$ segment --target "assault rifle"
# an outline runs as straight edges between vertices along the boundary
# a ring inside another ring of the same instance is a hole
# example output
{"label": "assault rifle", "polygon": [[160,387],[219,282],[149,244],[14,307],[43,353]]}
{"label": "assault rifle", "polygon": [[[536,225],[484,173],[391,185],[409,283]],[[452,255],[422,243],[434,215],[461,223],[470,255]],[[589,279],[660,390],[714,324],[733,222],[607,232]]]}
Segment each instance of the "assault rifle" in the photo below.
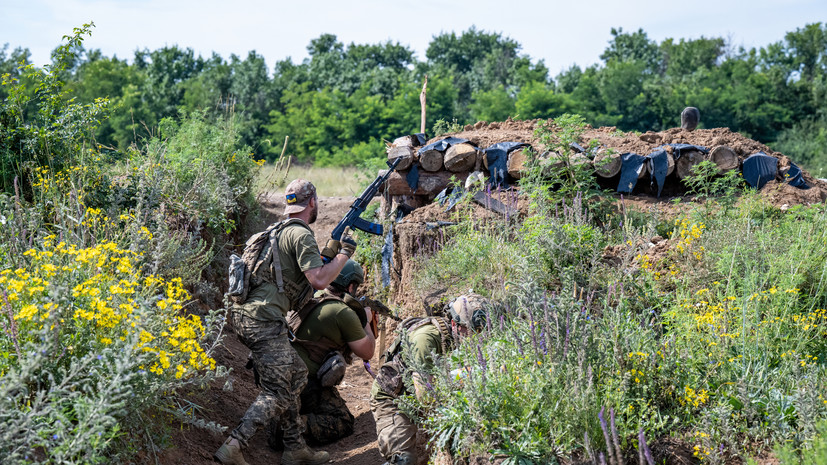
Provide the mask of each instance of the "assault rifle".
{"label": "assault rifle", "polygon": [[384,315],[396,321],[401,322],[403,319],[393,314],[389,308],[379,301],[363,296],[359,300],[364,307],[369,307],[375,315],[379,314]]}
{"label": "assault rifle", "polygon": [[[360,218],[361,214],[363,213],[374,196],[378,193],[379,189],[387,180],[401,160],[400,156],[392,162],[388,162],[389,169],[386,173],[377,177],[357,198],[343,218],[336,226],[331,233],[331,241],[340,241],[347,228],[358,229],[371,234],[379,235],[383,235],[383,226]],[[329,247],[325,247],[322,253],[322,258],[325,263],[330,262],[335,255]]]}

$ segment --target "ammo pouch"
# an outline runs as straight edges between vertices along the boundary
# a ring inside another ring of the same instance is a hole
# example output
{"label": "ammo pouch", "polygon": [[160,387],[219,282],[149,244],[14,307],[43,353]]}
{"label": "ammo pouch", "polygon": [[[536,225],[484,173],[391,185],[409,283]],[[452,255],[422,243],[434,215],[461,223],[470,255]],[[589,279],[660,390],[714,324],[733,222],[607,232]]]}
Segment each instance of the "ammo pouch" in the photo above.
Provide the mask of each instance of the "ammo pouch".
{"label": "ammo pouch", "polygon": [[338,351],[332,351],[327,356],[317,372],[317,377],[322,387],[332,387],[341,383],[344,377],[347,365],[346,361],[342,353]]}
{"label": "ammo pouch", "polygon": [[375,380],[384,392],[396,398],[403,392],[404,388],[403,375],[405,371],[405,366],[402,362],[401,357],[397,356],[387,361],[380,366]]}
{"label": "ammo pouch", "polygon": [[242,296],[244,289],[244,282],[245,264],[241,258],[235,254],[230,255],[229,276],[229,288],[227,294],[231,297]]}

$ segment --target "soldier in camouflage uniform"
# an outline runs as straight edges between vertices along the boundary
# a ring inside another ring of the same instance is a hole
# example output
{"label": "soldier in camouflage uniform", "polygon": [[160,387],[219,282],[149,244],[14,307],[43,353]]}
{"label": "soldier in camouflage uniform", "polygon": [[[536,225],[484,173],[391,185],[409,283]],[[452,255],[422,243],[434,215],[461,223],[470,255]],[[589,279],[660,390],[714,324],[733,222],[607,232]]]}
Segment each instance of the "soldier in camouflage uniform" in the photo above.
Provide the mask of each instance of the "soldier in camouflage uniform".
{"label": "soldier in camouflage uniform", "polygon": [[[412,371],[412,367],[421,367],[426,370],[433,368],[434,354],[444,355],[453,348],[459,339],[468,335],[470,330],[480,330],[487,317],[488,300],[476,294],[470,293],[459,297],[447,307],[448,317],[410,318],[400,323],[401,333],[383,356],[384,363],[380,368],[371,391],[371,409],[376,423],[377,437],[380,452],[387,461],[386,465],[417,465],[416,440],[417,428],[411,419],[396,406],[394,400],[406,390],[402,377],[411,377],[417,399],[423,399],[425,395],[425,385],[429,375]],[[409,352],[402,353],[402,346],[410,348]],[[409,358],[413,363],[406,363],[405,358]]]}
{"label": "soldier in camouflage uniform", "polygon": [[[336,388],[344,377],[346,366],[354,356],[364,360],[370,360],[374,354],[375,337],[370,327],[372,312],[353,297],[364,278],[363,270],[357,262],[351,259],[347,263],[337,279],[323,291],[317,292],[313,300],[301,310],[288,312],[288,323],[295,336],[292,344],[308,368],[308,382],[301,395],[301,413],[307,427],[305,436],[313,442],[323,445],[352,435],[355,419]],[[271,421],[271,433],[267,439],[272,448],[279,449],[282,431]]]}
{"label": "soldier in camouflage uniform", "polygon": [[324,289],[336,278],[355,250],[356,242],[349,238],[338,241],[329,241],[325,250],[331,260],[328,264],[323,264],[312,230],[307,226],[315,221],[318,211],[318,201],[315,188],[309,181],[299,179],[290,183],[286,190],[287,205],[284,213],[289,219],[279,225],[270,232],[269,242],[258,254],[257,260],[268,266],[257,266],[249,282],[249,292],[243,302],[232,307],[230,317],[239,339],[250,349],[253,366],[259,375],[261,391],[230,436],[216,452],[213,458],[226,465],[248,465],[240,451],[259,428],[268,424],[271,419],[279,418],[284,431],[284,448],[281,463],[289,465],[320,464],[330,460],[327,452],[313,450],[306,446],[303,436],[304,426],[299,415],[299,395],[307,382],[307,368],[288,340],[286,315],[291,308],[300,307],[312,294],[312,289]]}

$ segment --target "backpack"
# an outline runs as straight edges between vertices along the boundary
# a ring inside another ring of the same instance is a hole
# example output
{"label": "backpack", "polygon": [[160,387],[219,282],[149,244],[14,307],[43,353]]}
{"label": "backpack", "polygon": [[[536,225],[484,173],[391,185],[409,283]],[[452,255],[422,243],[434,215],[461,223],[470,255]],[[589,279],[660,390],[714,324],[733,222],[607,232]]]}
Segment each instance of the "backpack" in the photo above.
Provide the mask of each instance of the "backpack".
{"label": "backpack", "polygon": [[251,288],[260,284],[265,280],[258,276],[262,266],[268,264],[271,279],[275,276],[275,282],[280,293],[286,294],[290,300],[293,307],[300,307],[308,298],[312,297],[311,286],[307,285],[303,287],[291,281],[284,281],[278,250],[278,236],[285,227],[296,224],[305,225],[300,219],[289,219],[273,224],[263,231],[255,234],[248,239],[241,257],[235,254],[230,255],[229,280],[229,287],[227,295],[233,303],[240,305],[245,303]]}
{"label": "backpack", "polygon": [[380,358],[382,362],[375,379],[382,391],[396,398],[404,391],[403,377],[408,368],[401,354],[403,336],[427,324],[432,324],[440,331],[443,353],[448,353],[448,342],[452,340],[451,332],[446,319],[439,317],[411,317],[402,321],[397,329],[398,335],[392,344]]}

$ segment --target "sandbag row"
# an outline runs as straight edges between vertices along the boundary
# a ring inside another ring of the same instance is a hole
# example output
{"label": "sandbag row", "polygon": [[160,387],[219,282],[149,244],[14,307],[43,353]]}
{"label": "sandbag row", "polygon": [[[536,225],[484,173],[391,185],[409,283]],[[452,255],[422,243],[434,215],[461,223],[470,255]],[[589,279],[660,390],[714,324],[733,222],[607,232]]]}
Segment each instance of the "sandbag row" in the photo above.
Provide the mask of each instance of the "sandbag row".
{"label": "sandbag row", "polygon": [[[464,182],[472,172],[476,177],[483,176],[496,186],[504,186],[521,178],[525,172],[529,151],[534,149],[526,143],[503,142],[484,148],[477,147],[467,140],[454,137],[449,137],[427,145],[424,133],[398,137],[387,149],[388,161],[402,158],[396,170],[389,178],[386,187],[386,194],[393,196],[433,196],[448,186],[452,178]],[[585,150],[577,144],[572,144],[572,149],[568,153],[546,152],[539,156],[540,165],[552,172],[566,166],[584,166],[594,170],[595,175],[611,183],[617,178],[616,188],[621,192],[631,192],[637,181],[650,175],[662,189],[666,177],[676,173],[671,179],[683,179],[691,175],[694,166],[706,160],[712,161],[721,173],[740,168],[741,160],[732,148],[722,145],[709,149],[688,144],[666,144],[655,149],[651,154],[617,153],[607,147]]]}

